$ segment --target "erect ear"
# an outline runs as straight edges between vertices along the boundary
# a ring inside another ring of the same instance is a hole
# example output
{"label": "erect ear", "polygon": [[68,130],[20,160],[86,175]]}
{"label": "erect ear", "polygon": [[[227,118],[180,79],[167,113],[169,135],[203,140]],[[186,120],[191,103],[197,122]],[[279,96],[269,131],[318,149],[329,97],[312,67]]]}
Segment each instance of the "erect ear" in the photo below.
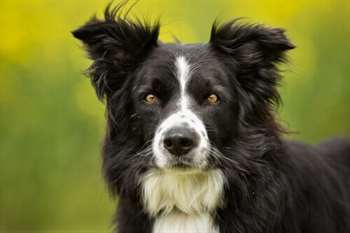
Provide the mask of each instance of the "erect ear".
{"label": "erect ear", "polygon": [[108,6],[105,11],[105,15],[104,20],[93,18],[84,25],[71,33],[76,37],[83,42],[93,63],[88,70],[92,83],[95,88],[98,97],[101,99],[108,97],[122,86],[127,77],[136,67],[139,63],[143,61],[152,48],[156,47],[160,28],[159,23],[152,25],[144,23],[139,20],[133,21],[127,19],[119,15],[121,4],[112,9]]}
{"label": "erect ear", "polygon": [[215,22],[213,25],[210,38],[210,46],[220,53],[229,57],[229,65],[233,66],[238,81],[244,90],[257,102],[273,102],[278,100],[279,96],[275,87],[279,80],[278,71],[275,64],[285,61],[285,52],[295,47],[286,37],[283,29],[266,27],[261,25],[243,25],[234,20],[219,26]]}

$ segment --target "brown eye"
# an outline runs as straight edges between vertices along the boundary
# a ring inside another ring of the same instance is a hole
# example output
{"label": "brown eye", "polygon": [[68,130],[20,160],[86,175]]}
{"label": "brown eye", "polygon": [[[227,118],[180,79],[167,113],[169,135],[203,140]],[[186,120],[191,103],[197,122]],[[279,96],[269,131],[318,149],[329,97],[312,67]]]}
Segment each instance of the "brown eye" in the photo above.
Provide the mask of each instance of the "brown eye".
{"label": "brown eye", "polygon": [[147,104],[155,104],[157,101],[157,97],[155,95],[151,94],[147,94],[144,100]]}
{"label": "brown eye", "polygon": [[207,99],[209,104],[212,105],[218,104],[219,103],[219,99],[217,95],[213,94],[209,95]]}

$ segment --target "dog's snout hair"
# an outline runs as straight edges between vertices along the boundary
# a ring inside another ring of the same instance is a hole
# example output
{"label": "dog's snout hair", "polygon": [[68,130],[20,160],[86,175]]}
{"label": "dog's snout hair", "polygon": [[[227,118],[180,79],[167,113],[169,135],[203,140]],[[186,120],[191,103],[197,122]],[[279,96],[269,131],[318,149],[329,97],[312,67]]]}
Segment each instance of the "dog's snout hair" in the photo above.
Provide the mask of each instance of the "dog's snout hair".
{"label": "dog's snout hair", "polygon": [[[187,86],[191,77],[191,65],[184,56],[179,56],[175,59],[176,77],[180,88],[179,91],[179,97],[176,103],[175,110],[165,119],[161,122],[155,134],[153,142],[153,148],[156,164],[161,167],[171,166],[171,157],[177,154],[185,155],[186,154],[191,154],[191,159],[194,166],[200,167],[205,166],[209,148],[208,136],[204,122],[200,118],[191,108],[191,97],[187,91]],[[194,140],[190,149],[178,148],[171,146],[165,142],[169,142],[169,133],[175,129],[182,129],[184,131],[190,132],[191,136],[190,140]]]}

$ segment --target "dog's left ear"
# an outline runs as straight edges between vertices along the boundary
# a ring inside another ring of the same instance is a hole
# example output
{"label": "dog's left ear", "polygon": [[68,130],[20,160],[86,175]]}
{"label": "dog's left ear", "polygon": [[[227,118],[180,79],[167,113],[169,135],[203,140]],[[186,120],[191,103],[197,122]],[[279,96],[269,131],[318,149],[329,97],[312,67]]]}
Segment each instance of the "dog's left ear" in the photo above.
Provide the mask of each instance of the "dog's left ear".
{"label": "dog's left ear", "polygon": [[215,22],[212,28],[210,39],[210,46],[222,56],[228,58],[230,67],[228,68],[233,68],[237,79],[241,86],[249,95],[259,102],[274,101],[279,98],[275,87],[279,80],[278,70],[275,65],[285,60],[285,52],[295,47],[286,37],[283,29],[275,28],[270,28],[260,25],[248,25],[240,24],[234,20],[219,26]]}
{"label": "dog's left ear", "polygon": [[123,5],[118,5],[113,9],[107,8],[105,12],[105,19],[101,20],[94,18],[78,29],[72,32],[73,36],[83,42],[88,53],[93,62],[88,71],[93,85],[99,98],[109,97],[121,87],[131,73],[137,66],[157,44],[160,25],[157,23],[153,25],[148,25],[138,20],[133,21],[121,16],[119,12]]}
{"label": "dog's left ear", "polygon": [[239,24],[237,20],[234,20],[219,26],[215,23],[213,24],[210,37],[210,44],[214,47],[222,51],[235,56],[236,59],[243,62],[258,63],[262,62],[266,63],[283,61],[285,51],[292,49],[295,47],[287,38],[284,33],[284,30],[279,28],[269,28],[262,25],[249,25]]}

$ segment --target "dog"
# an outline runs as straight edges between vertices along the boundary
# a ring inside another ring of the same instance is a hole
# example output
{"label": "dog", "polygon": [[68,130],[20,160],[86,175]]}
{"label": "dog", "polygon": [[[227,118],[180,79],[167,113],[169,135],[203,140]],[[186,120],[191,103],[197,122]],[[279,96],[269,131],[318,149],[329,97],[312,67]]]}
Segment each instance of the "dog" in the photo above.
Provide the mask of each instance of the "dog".
{"label": "dog", "polygon": [[158,22],[151,24],[138,20],[131,20],[121,13],[122,5],[113,8],[108,6],[103,19],[94,18],[73,32],[74,37],[82,41],[93,63],[87,71],[98,96],[106,105],[107,128],[103,148],[103,169],[110,192],[119,199],[115,221],[117,233],[350,233],[350,143],[345,139],[332,139],[317,145],[307,145],[300,142],[286,140],[282,137],[286,132],[275,118],[275,108],[281,99],[277,88],[281,78],[278,65],[286,61],[286,52],[295,47],[286,36],[283,29],[273,28],[258,24],[248,24],[235,20],[220,24],[213,23],[209,42],[204,44],[163,43],[158,39],[160,27]]}

